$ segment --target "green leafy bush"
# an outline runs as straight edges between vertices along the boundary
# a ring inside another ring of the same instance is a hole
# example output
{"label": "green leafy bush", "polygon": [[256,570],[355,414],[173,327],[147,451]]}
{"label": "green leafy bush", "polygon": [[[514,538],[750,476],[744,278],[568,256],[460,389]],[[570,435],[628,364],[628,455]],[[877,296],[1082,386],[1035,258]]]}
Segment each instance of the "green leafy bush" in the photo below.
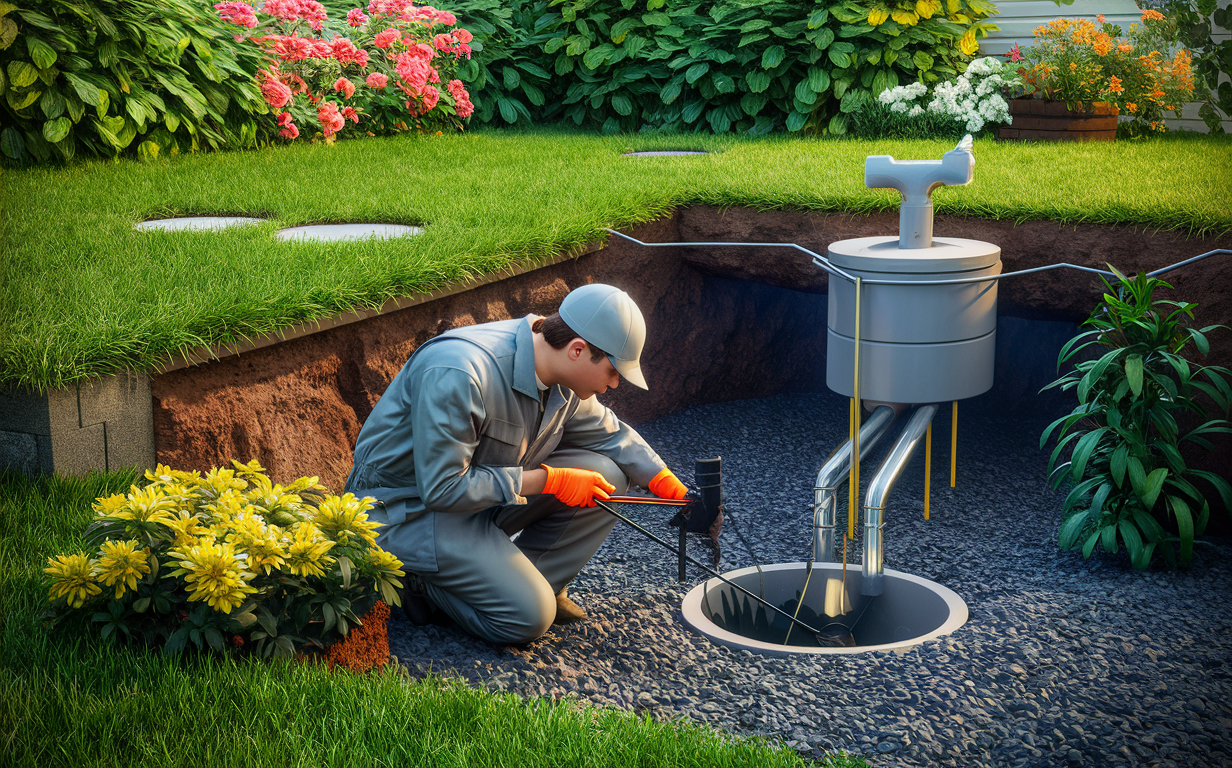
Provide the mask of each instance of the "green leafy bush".
{"label": "green leafy bush", "polygon": [[964,125],[949,116],[927,111],[916,115],[893,111],[888,105],[873,101],[849,116],[848,133],[852,138],[873,140],[880,139],[922,139],[959,140],[966,133]]}
{"label": "green leafy bush", "polygon": [[400,605],[401,562],[375,544],[377,524],[366,519],[372,499],[327,495],[315,477],[300,478],[286,487],[273,484],[256,461],[206,473],[175,471],[161,465],[146,474],[143,486],[96,500],[97,517],[86,533],[87,546],[98,549],[48,558],[52,623],[90,614],[104,641],[136,640],[175,653],[192,647],[222,652],[246,646],[261,654],[289,656],[320,649],[346,636],[381,596],[389,605]]}
{"label": "green leafy bush", "polygon": [[1232,7],[1219,0],[1143,0],[1139,3],[1142,8],[1149,7],[1160,11],[1177,25],[1181,45],[1193,52],[1193,70],[1195,77],[1195,90],[1198,90],[1199,115],[1212,133],[1224,133],[1221,122],[1232,115],[1232,82],[1219,82],[1221,75],[1232,78],[1232,39],[1216,40],[1213,35],[1212,22],[1225,29],[1232,28]]}
{"label": "green leafy bush", "polygon": [[[759,134],[781,129],[839,134],[846,133],[850,114],[881,92],[902,80],[931,82],[956,76],[977,49],[977,38],[995,27],[983,21],[995,8],[987,0],[833,1],[665,0],[513,0],[510,27],[494,34],[484,61],[489,73],[475,102],[491,101],[502,121],[562,119],[612,132],[646,129],[735,131]],[[449,5],[462,19],[479,0],[461,0]],[[539,108],[537,92],[545,98]]]}
{"label": "green leafy bush", "polygon": [[[1206,334],[1221,325],[1197,329],[1189,326],[1196,304],[1152,298],[1155,290],[1171,285],[1141,273],[1131,279],[1115,271],[1116,285],[1104,280],[1107,290],[1101,304],[1084,324],[1092,328],[1069,341],[1060,353],[1058,366],[1092,345],[1108,349],[1100,358],[1078,361],[1073,370],[1048,386],[1075,389],[1079,403],[1072,413],[1052,423],[1041,436],[1042,448],[1059,425],[1056,444],[1048,464],[1054,488],[1067,481],[1073,484],[1064,502],[1059,542],[1063,550],[1082,546],[1083,557],[1089,557],[1097,545],[1114,554],[1123,542],[1135,568],[1146,568],[1159,550],[1169,563],[1183,562],[1190,561],[1195,537],[1203,534],[1209,517],[1209,504],[1193,480],[1204,480],[1216,489],[1225,504],[1232,508],[1232,487],[1219,475],[1187,466],[1180,452],[1180,444],[1188,441],[1211,451],[1213,447],[1205,435],[1232,432],[1228,420],[1210,417],[1210,407],[1202,402],[1202,395],[1225,417],[1232,406],[1232,372],[1220,367],[1194,365],[1185,355],[1191,347],[1204,356],[1209,352]],[[1186,416],[1202,423],[1184,432],[1180,423]],[[1057,462],[1072,443],[1070,460]]]}
{"label": "green leafy bush", "polygon": [[14,162],[68,160],[80,154],[109,157],[128,151],[146,157],[204,148],[253,146],[264,137],[254,116],[268,112],[254,77],[261,64],[260,52],[233,45],[230,31],[208,4],[186,0],[38,0],[21,0],[19,5],[0,0],[0,113],[4,127],[0,132],[0,154]]}

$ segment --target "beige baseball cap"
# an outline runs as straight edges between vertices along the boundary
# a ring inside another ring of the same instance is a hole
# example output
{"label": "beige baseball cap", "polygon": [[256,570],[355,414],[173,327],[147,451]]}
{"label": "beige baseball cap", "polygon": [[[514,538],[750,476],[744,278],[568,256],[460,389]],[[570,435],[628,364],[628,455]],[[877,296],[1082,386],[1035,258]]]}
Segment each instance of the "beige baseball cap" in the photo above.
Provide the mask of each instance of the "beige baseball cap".
{"label": "beige baseball cap", "polygon": [[558,310],[560,316],[570,328],[582,338],[605,352],[615,369],[629,382],[642,389],[649,389],[640,368],[640,356],[646,339],[646,326],[639,308],[627,293],[613,286],[602,284],[590,284],[578,288],[568,294]]}

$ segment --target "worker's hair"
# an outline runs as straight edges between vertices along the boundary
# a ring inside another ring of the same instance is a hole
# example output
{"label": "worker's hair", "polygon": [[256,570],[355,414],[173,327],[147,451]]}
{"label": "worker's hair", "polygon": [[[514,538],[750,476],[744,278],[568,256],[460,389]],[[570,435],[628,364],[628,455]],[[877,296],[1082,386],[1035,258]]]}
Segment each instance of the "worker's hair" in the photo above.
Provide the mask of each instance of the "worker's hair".
{"label": "worker's hair", "polygon": [[[554,313],[549,316],[538,319],[532,324],[532,332],[543,334],[545,341],[554,349],[564,349],[574,338],[582,338],[560,317],[559,313]],[[591,355],[591,363],[597,363],[605,356],[605,352],[589,342],[587,342]]]}

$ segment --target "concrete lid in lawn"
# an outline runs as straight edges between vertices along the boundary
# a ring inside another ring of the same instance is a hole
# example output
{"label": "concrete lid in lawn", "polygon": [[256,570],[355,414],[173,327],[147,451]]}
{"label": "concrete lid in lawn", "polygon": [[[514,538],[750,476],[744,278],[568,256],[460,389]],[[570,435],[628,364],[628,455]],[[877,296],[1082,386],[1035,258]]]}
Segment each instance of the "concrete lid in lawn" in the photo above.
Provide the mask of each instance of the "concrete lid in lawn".
{"label": "concrete lid in lawn", "polygon": [[328,241],[342,241],[372,238],[385,239],[421,235],[425,231],[420,227],[392,224],[370,223],[353,223],[347,224],[312,225],[282,229],[275,234],[278,239],[301,241],[309,240]]}
{"label": "concrete lid in lawn", "polygon": [[648,150],[625,153],[621,156],[628,157],[653,157],[676,156],[686,156],[707,155],[709,151],[699,150]]}
{"label": "concrete lid in lawn", "polygon": [[208,231],[224,229],[229,227],[261,224],[265,219],[245,217],[213,217],[201,216],[199,217],[182,217],[145,221],[134,224],[134,229],[142,231],[183,231],[187,230],[202,231]]}

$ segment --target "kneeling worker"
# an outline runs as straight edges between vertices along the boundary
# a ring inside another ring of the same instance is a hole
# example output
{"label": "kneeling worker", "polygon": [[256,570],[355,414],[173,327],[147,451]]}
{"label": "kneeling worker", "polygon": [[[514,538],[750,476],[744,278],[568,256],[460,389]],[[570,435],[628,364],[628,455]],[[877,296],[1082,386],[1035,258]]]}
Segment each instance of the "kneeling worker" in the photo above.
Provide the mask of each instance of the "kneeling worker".
{"label": "kneeling worker", "polygon": [[602,544],[617,520],[593,503],[636,484],[664,498],[683,498],[687,490],[633,428],[623,423],[594,397],[618,385],[620,377],[646,390],[639,360],[646,334],[642,313],[625,291],[594,283],[570,292],[554,315],[481,324],[449,331],[421,345],[395,378],[361,429],[346,490],[382,501],[369,515],[382,524],[377,543],[403,561],[407,576],[404,598],[410,618],[423,624],[435,609],[444,612],[467,631],[496,643],[526,642],[541,636],[551,624],[585,619],[585,613],[567,597],[566,587]]}

